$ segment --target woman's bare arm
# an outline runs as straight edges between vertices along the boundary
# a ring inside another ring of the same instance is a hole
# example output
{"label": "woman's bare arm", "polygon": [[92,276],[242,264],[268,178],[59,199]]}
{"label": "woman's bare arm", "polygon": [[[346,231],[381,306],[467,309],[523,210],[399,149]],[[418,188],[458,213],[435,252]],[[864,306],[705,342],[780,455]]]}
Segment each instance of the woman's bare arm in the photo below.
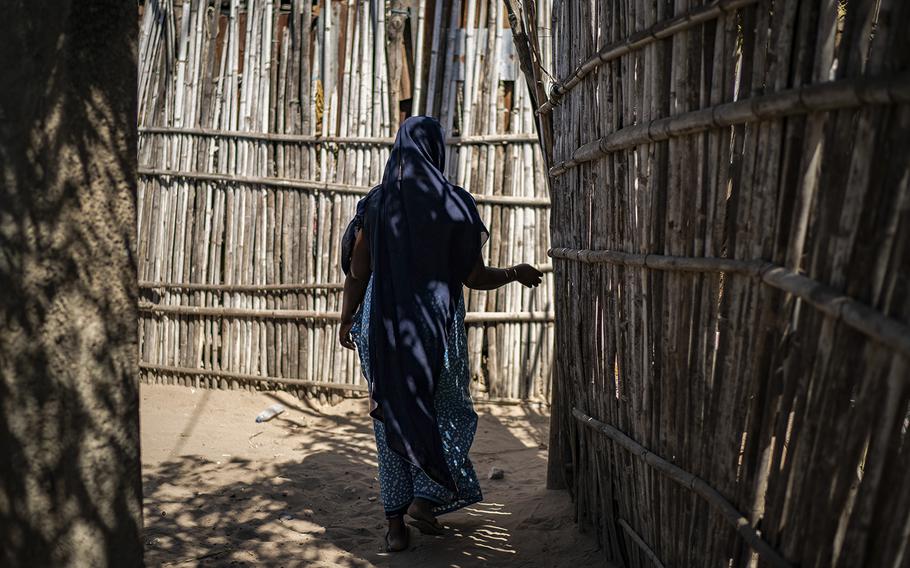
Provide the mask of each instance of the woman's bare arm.
{"label": "woman's bare arm", "polygon": [[341,324],[339,330],[339,340],[342,346],[349,349],[355,349],[354,344],[350,336],[350,332],[353,325],[353,317],[363,300],[371,273],[371,262],[369,246],[363,232],[362,230],[357,234],[352,254],[350,273],[345,277],[341,315]]}
{"label": "woman's bare arm", "polygon": [[482,256],[478,256],[473,269],[464,282],[467,287],[478,290],[493,290],[511,282],[517,281],[527,287],[533,288],[540,284],[542,276],[541,272],[529,264],[522,264],[507,268],[495,268],[486,266]]}

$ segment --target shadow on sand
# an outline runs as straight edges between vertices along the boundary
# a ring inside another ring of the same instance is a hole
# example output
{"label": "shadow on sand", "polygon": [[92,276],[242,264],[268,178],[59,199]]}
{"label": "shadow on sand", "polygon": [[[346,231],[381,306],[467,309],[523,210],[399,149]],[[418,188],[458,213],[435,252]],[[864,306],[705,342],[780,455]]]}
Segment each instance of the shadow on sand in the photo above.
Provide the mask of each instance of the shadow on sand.
{"label": "shadow on sand", "polygon": [[[150,565],[299,566],[442,566],[449,567],[562,565],[541,558],[557,552],[549,549],[553,529],[575,530],[567,495],[544,490],[545,450],[528,444],[546,440],[547,417],[532,408],[514,409],[509,416],[495,416],[479,407],[480,423],[472,457],[482,481],[486,501],[440,518],[448,528],[446,537],[423,536],[411,528],[411,548],[404,553],[383,553],[384,518],[379,500],[372,428],[367,418],[350,414],[326,414],[306,401],[296,401],[296,408],[269,423],[273,447],[299,455],[303,459],[277,460],[244,457],[242,448],[223,461],[200,455],[173,456],[159,464],[147,465],[144,477],[146,562]],[[487,481],[485,473],[494,462],[508,471],[506,481]],[[247,439],[251,449],[265,439],[254,433]],[[192,416],[187,424],[192,427],[200,418]],[[193,434],[184,430],[182,438]]]}

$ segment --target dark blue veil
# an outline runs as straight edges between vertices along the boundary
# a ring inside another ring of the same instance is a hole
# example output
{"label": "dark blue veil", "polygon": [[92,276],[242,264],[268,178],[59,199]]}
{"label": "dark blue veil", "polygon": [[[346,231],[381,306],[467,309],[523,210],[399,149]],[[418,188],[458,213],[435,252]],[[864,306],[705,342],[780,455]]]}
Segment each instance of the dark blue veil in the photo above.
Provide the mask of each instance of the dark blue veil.
{"label": "dark blue veil", "polygon": [[342,269],[348,274],[356,231],[362,228],[369,240],[373,274],[373,295],[369,329],[371,396],[376,406],[370,415],[384,423],[389,447],[425,472],[433,480],[454,492],[457,488],[447,465],[436,419],[434,392],[442,369],[448,335],[462,291],[462,283],[472,269],[489,234],[480,218],[473,198],[467,191],[450,183],[445,176],[445,146],[443,130],[436,118],[419,116],[409,118],[401,125],[385,169],[382,182],[358,203],[356,215],[344,235],[342,246]]}

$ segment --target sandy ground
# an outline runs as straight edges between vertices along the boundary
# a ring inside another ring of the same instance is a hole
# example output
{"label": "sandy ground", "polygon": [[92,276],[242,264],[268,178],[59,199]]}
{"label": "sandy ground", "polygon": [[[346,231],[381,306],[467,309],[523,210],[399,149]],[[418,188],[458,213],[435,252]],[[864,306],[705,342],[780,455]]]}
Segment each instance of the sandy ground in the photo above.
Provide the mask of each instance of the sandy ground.
{"label": "sandy ground", "polygon": [[[281,393],[195,390],[182,387],[142,385],[141,412],[146,559],[147,565],[362,567],[383,566],[472,567],[600,566],[602,562],[593,538],[578,532],[567,492],[545,490],[547,415],[526,407],[478,406],[480,424],[471,457],[480,475],[485,502],[441,517],[449,532],[443,537],[423,536],[411,528],[411,548],[404,553],[383,553],[384,517],[379,499],[374,440],[364,400],[347,400],[335,406],[321,406]],[[255,424],[255,414],[279,400],[289,409],[268,423]],[[493,465],[506,471],[503,481],[486,478]]]}

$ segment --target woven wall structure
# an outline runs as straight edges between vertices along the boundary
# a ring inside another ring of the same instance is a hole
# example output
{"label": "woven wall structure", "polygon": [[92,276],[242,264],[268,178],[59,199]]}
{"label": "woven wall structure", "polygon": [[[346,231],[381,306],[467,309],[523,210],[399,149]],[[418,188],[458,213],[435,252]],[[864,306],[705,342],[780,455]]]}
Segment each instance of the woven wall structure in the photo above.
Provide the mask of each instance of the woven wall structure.
{"label": "woven wall structure", "polygon": [[141,366],[144,380],[202,386],[286,388],[304,394],[318,388],[364,391],[355,354],[337,347],[337,322],[341,298],[338,242],[357,201],[379,179],[399,121],[410,113],[438,116],[449,137],[448,175],[474,194],[492,236],[483,253],[492,265],[543,264],[548,274],[542,286],[532,292],[513,285],[495,292],[471,292],[467,295],[468,333],[475,397],[497,399],[548,400],[553,335],[551,277],[547,266],[549,202],[545,165],[534,130],[533,107],[515,57],[506,9],[496,0],[332,0],[280,2],[273,0],[188,0],[181,2],[158,0],[144,3],[140,43],[139,258],[141,287]]}
{"label": "woven wall structure", "polygon": [[606,558],[622,566],[906,566],[910,559],[910,187],[910,3],[901,1],[767,0],[566,0],[553,3],[553,83],[538,110],[553,123],[552,231],[557,327],[550,484],[570,487],[580,521],[598,530]]}

